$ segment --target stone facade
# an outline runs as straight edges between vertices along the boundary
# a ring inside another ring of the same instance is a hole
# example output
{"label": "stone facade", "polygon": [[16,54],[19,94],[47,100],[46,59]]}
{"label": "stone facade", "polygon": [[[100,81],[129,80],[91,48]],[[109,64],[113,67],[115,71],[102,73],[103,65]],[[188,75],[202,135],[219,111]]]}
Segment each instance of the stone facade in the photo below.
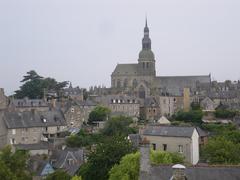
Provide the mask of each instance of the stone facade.
{"label": "stone facade", "polygon": [[59,111],[36,112],[30,111],[23,111],[25,112],[17,111],[6,111],[1,112],[0,120],[1,130],[0,146],[2,147],[8,144],[33,144],[38,143],[42,141],[48,141],[48,137],[49,138],[57,137],[60,132],[66,131],[66,123],[64,118]]}
{"label": "stone facade", "polygon": [[160,106],[156,98],[152,97],[148,97],[150,98],[145,98],[144,103],[144,105],[140,107],[140,115],[141,119],[146,119],[144,120],[153,121],[151,122],[158,120],[160,117]]}
{"label": "stone facade", "polygon": [[9,99],[5,96],[4,92],[4,89],[2,88],[0,88],[0,109],[4,109],[7,108],[8,100]]}
{"label": "stone facade", "polygon": [[71,101],[67,102],[67,103],[63,109],[64,115],[67,122],[67,126],[70,127],[82,128],[80,127],[84,124],[82,123],[87,123],[89,116],[90,112],[95,108],[97,104],[91,101],[87,100],[88,101]]}
{"label": "stone facade", "polygon": [[171,96],[183,96],[183,88],[189,88],[191,92],[195,92],[198,84],[203,83],[210,84],[211,79],[210,75],[200,76],[174,76],[176,77],[162,76],[160,77],[156,76],[155,63],[156,62],[154,54],[151,49],[151,40],[149,36],[149,29],[146,20],[146,24],[144,30],[144,36],[142,40],[142,49],[139,54],[138,63],[136,64],[118,64],[113,72],[111,76],[111,85],[112,89],[118,89],[125,92],[135,92],[136,97],[145,98],[151,95],[160,95],[167,94]]}
{"label": "stone facade", "polygon": [[125,95],[110,95],[106,96],[103,96],[98,99],[98,102],[104,106],[108,107],[113,115],[123,115],[131,117],[139,117],[140,113],[140,104],[139,99]]}
{"label": "stone facade", "polygon": [[199,135],[197,130],[193,127],[161,126],[157,126],[159,127],[148,127],[143,131],[142,135],[142,139],[146,138],[150,143],[151,144],[153,149],[171,152],[176,152],[181,153],[185,157],[186,161],[192,164],[197,164],[199,160]]}

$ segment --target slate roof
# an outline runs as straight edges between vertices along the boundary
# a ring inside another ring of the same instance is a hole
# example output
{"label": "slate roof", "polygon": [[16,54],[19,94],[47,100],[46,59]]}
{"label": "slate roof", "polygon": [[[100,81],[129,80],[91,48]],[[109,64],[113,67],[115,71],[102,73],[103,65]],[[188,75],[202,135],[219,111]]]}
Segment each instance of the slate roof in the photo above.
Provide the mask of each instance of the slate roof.
{"label": "slate roof", "polygon": [[31,99],[26,98],[22,99],[12,99],[10,103],[10,105],[12,105],[16,107],[48,107],[48,104],[42,99]]}
{"label": "slate roof", "polygon": [[32,144],[18,144],[14,145],[17,149],[26,150],[41,150],[45,149],[46,150],[51,148],[51,144],[49,142],[45,142],[43,141],[38,143]]}
{"label": "slate roof", "polygon": [[[54,168],[59,169],[63,169],[69,174],[72,176],[74,175],[83,163],[84,161],[84,151],[81,149],[72,149],[68,148],[70,149],[61,150],[57,150],[53,151],[52,155],[50,158],[51,162],[53,159],[54,161],[52,164]],[[69,159],[69,158],[73,159],[77,161],[78,162],[71,165],[68,164],[67,159]]]}
{"label": "slate roof", "polygon": [[209,85],[211,81],[211,77],[208,75],[204,75],[202,76],[164,76],[156,77],[155,80],[155,86],[165,90],[172,95],[181,96],[183,93],[183,88],[188,88],[193,89],[191,88],[196,88],[198,82],[199,83],[209,83]]}
{"label": "slate roof", "polygon": [[[239,180],[240,178],[240,167],[188,167],[185,172],[188,180]],[[152,167],[151,169],[150,180],[168,180],[172,178],[173,172],[172,168],[169,166],[159,166],[157,167]]]}
{"label": "slate roof", "polygon": [[4,114],[4,120],[7,127],[7,128],[12,129],[22,128],[39,127],[59,126],[65,126],[66,124],[66,122],[63,115],[61,111],[57,110],[53,110],[51,111],[26,111],[22,112],[16,111],[10,111],[12,112],[6,111]]}
{"label": "slate roof", "polygon": [[143,135],[156,136],[176,137],[186,137],[191,138],[194,131],[195,127],[190,127],[172,126],[149,126],[143,131]]}
{"label": "slate roof", "polygon": [[200,137],[205,137],[209,135],[210,134],[199,127],[196,127],[196,129]]}
{"label": "slate roof", "polygon": [[138,64],[118,64],[112,74],[113,75],[137,75],[138,73]]}

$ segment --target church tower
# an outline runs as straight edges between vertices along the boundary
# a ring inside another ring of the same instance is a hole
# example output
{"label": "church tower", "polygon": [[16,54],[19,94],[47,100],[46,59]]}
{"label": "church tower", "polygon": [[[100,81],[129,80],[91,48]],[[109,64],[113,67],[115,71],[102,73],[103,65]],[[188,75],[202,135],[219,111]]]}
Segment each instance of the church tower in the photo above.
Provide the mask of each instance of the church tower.
{"label": "church tower", "polygon": [[149,36],[149,30],[147,22],[147,18],[146,21],[144,29],[144,36],[142,40],[142,49],[139,54],[138,65],[138,67],[140,75],[156,76],[155,63],[155,59],[154,54],[151,49],[151,40]]}

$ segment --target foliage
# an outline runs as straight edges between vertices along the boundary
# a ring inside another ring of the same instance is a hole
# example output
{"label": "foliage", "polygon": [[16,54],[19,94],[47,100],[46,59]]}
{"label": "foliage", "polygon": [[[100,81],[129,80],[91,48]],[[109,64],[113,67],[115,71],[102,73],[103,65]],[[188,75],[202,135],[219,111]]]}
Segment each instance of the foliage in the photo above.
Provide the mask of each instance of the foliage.
{"label": "foliage", "polygon": [[217,137],[209,140],[208,144],[203,148],[203,158],[208,162],[212,164],[239,164],[240,162],[240,144],[236,144],[233,142],[223,137]]}
{"label": "foliage", "polygon": [[221,109],[217,109],[215,112],[215,116],[218,118],[232,118],[236,116],[237,112],[238,111],[233,110]]}
{"label": "foliage", "polygon": [[57,170],[53,173],[48,175],[46,179],[47,180],[71,180],[71,176],[64,171],[62,170]]}
{"label": "foliage", "polygon": [[109,111],[111,110],[107,108],[102,106],[98,106],[94,108],[89,115],[88,123],[91,124],[95,121],[105,121],[107,120],[109,116],[111,111]]}
{"label": "foliage", "polygon": [[71,135],[71,136],[67,138],[66,142],[68,147],[83,147],[90,146],[99,142],[102,142],[103,138],[104,138],[102,134],[91,134],[84,132],[86,131],[80,130],[80,132],[79,133],[75,135]]}
{"label": "foliage", "polygon": [[80,169],[79,175],[81,175],[84,180],[90,180],[94,179],[103,180],[108,179],[108,173],[111,168],[116,164],[118,164],[123,156],[127,154],[132,153],[134,150],[131,144],[128,140],[123,137],[117,136],[110,138],[106,138],[106,140],[102,143],[97,144],[95,150],[93,151],[89,154],[87,163],[84,164]]}
{"label": "foliage", "polygon": [[201,108],[200,103],[194,102],[192,102],[191,105],[191,107],[193,111],[200,110],[201,110]]}
{"label": "foliage", "polygon": [[27,171],[27,163],[28,154],[26,151],[18,150],[14,153],[11,152],[11,147],[9,146],[7,146],[1,150],[0,155],[0,179],[11,179],[16,180],[14,179],[22,180],[26,180],[31,179],[31,177]]}
{"label": "foliage", "polygon": [[177,153],[173,153],[162,151],[158,151],[160,150],[154,151],[152,150],[150,154],[150,159],[152,163],[152,164],[156,165],[163,164],[168,164],[179,163],[183,163],[184,161],[184,157]]}
{"label": "foliage", "polygon": [[175,120],[179,121],[190,122],[196,124],[201,124],[202,122],[203,112],[200,110],[192,110],[188,112],[186,112],[180,111],[175,114],[175,116],[174,114],[172,118]]}
{"label": "foliage", "polygon": [[20,85],[20,90],[15,91],[15,97],[17,98],[21,98],[28,97],[32,99],[41,98],[43,98],[44,94],[44,90],[53,90],[60,94],[60,91],[67,86],[68,82],[67,81],[59,82],[52,78],[44,78],[37,74],[35,71],[31,70],[32,71],[27,72],[27,76],[26,74],[21,82],[24,83],[21,87]]}
{"label": "foliage", "polygon": [[121,159],[121,160],[119,164],[117,164],[110,170],[109,175],[109,180],[138,180],[139,176],[139,171],[140,165],[139,160],[140,162],[140,153],[138,152],[136,153],[129,154],[125,156]]}
{"label": "foliage", "polygon": [[[117,164],[110,170],[109,175],[109,180],[138,180],[139,175],[140,159],[140,153],[138,152],[136,153],[128,154],[122,158],[119,165]],[[150,155],[150,159],[152,164],[156,165],[163,164],[172,164],[183,163],[184,161],[184,157],[177,153],[171,153],[163,151],[155,151],[151,150]]]}
{"label": "foliage", "polygon": [[202,130],[203,129],[210,132],[215,135],[220,135],[225,134],[232,131],[236,130],[236,126],[235,126],[232,124],[218,124],[213,123],[209,124],[202,124],[201,128],[202,126]]}
{"label": "foliage", "polygon": [[129,134],[134,133],[136,133],[136,130],[133,128],[129,127],[129,125],[133,122],[132,118],[123,116],[115,116],[117,117],[112,117],[111,119],[107,121],[103,130],[102,131],[103,134],[109,136],[119,135],[126,136]]}
{"label": "foliage", "polygon": [[82,180],[81,176],[74,176],[70,179],[73,180]]}

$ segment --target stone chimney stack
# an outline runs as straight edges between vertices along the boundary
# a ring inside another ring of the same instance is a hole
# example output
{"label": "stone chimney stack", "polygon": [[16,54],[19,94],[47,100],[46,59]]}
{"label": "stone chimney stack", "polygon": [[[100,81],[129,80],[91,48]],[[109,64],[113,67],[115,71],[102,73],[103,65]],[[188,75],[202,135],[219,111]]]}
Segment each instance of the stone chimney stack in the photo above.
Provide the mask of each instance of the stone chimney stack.
{"label": "stone chimney stack", "polygon": [[143,180],[149,180],[150,178],[150,171],[151,167],[150,162],[150,144],[149,142],[145,137],[142,142],[140,144],[140,178],[138,179]]}
{"label": "stone chimney stack", "polygon": [[173,171],[173,175],[172,180],[187,180],[185,172],[186,167],[180,164],[175,164],[177,165],[172,166]]}

